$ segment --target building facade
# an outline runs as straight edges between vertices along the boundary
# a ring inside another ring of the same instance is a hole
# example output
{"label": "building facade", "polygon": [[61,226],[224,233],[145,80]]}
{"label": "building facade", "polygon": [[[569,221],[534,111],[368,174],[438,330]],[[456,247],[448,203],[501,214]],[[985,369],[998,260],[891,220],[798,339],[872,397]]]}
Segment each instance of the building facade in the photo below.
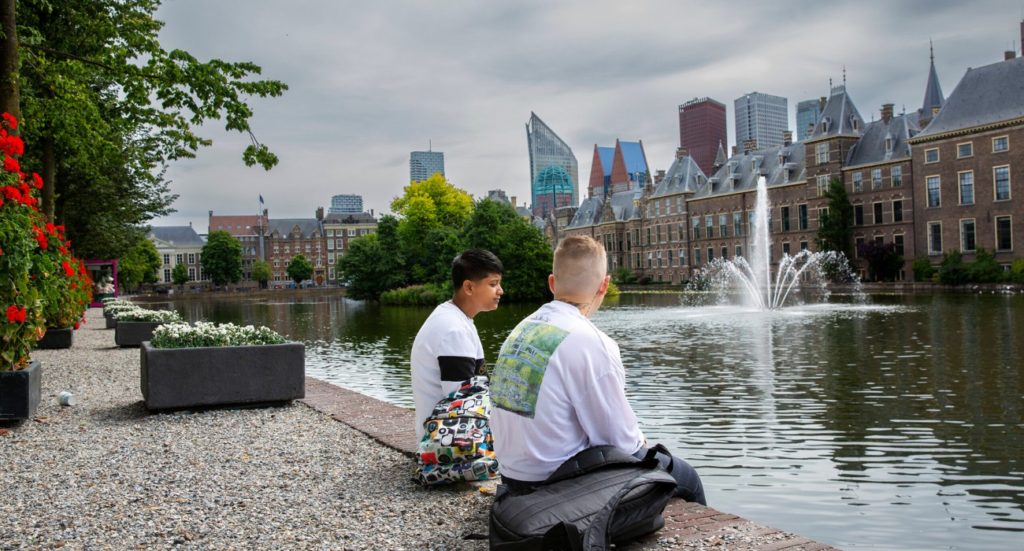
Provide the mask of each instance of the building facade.
{"label": "building facade", "polygon": [[325,244],[327,268],[327,281],[333,285],[339,283],[336,271],[336,262],[348,251],[350,242],[355,238],[375,233],[377,228],[377,220],[369,213],[361,212],[341,215],[328,214],[323,221],[323,229],[325,237]]}
{"label": "building facade", "polygon": [[332,195],[331,204],[328,210],[328,214],[342,214],[363,213],[363,199],[361,195],[349,194]]}
{"label": "building facade", "polygon": [[294,282],[287,274],[287,267],[295,256],[302,254],[313,266],[312,282],[317,285],[322,285],[327,282],[328,271],[327,254],[322,223],[323,217],[323,209],[319,208],[316,218],[299,218],[269,219],[267,238],[268,261],[271,271],[271,279],[269,283],[272,288],[288,287]]}
{"label": "building facade", "polygon": [[680,147],[684,148],[705,174],[711,173],[718,149],[728,144],[726,113],[726,105],[710,98],[704,97],[691,100],[679,106],[679,119]]}
{"label": "building facade", "polygon": [[210,210],[208,221],[208,232],[219,231],[226,231],[238,240],[242,247],[242,281],[252,281],[252,267],[255,260],[266,260],[266,236],[268,224],[268,211],[264,210],[262,215],[214,215],[214,211]]}
{"label": "building facade", "polygon": [[823,97],[819,99],[813,99],[801,101],[797,104],[796,123],[797,141],[804,141],[809,137],[827,99]]}
{"label": "building facade", "polygon": [[158,283],[169,284],[173,283],[172,274],[176,266],[180,264],[187,266],[190,281],[206,281],[207,279],[201,268],[201,253],[205,242],[194,230],[191,225],[187,226],[177,226],[151,227],[146,237],[154,244],[161,260],[161,265],[158,270],[157,277]]}
{"label": "building facade", "polygon": [[788,102],[786,98],[758,92],[751,92],[734,100],[734,110],[736,131],[735,135],[737,148],[741,151],[746,150],[763,149],[783,145],[783,133],[788,130]]}
{"label": "building facade", "polygon": [[413,151],[410,155],[410,181],[415,182],[425,180],[438,172],[442,177],[445,175],[444,166],[444,157],[443,152],[425,151]]}
{"label": "building facade", "polygon": [[531,188],[531,205],[534,215],[543,217],[555,209],[570,206],[576,206],[579,202],[579,185],[578,162],[570,147],[532,111],[530,119],[526,124],[526,128],[530,166]]}

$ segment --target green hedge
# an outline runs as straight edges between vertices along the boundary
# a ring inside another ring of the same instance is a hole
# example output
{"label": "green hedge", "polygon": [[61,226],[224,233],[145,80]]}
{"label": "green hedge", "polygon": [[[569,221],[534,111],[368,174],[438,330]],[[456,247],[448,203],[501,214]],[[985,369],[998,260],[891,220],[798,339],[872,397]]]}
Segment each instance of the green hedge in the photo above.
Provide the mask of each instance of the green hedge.
{"label": "green hedge", "polygon": [[427,284],[408,286],[383,292],[380,297],[380,303],[388,305],[434,305],[439,304],[451,297],[451,292],[440,285]]}

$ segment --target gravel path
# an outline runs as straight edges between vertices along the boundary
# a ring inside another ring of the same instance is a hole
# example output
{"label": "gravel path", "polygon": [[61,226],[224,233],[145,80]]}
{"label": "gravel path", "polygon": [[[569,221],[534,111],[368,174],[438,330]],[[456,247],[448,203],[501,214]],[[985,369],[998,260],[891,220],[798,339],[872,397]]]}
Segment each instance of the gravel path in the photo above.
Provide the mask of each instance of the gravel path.
{"label": "gravel path", "polygon": [[[302,404],[274,408],[150,414],[143,408],[139,386],[139,350],[114,348],[113,330],[104,330],[101,311],[92,308],[71,349],[32,353],[43,365],[43,399],[35,420],[0,428],[0,549],[46,548],[91,549],[166,548],[237,549],[486,549],[486,541],[463,538],[470,534],[486,535],[486,516],[491,498],[470,486],[424,490],[410,480],[412,464],[407,457]],[[59,407],[55,396],[62,390],[71,390],[79,402],[75,407]]]}

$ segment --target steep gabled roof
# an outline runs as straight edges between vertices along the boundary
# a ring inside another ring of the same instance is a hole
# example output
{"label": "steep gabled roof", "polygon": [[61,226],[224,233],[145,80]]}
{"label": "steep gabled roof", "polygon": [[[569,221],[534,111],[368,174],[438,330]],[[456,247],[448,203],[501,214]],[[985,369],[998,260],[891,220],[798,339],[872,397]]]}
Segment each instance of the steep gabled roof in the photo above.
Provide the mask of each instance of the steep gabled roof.
{"label": "steep gabled roof", "polygon": [[653,196],[659,196],[680,193],[693,193],[707,178],[692,157],[687,155],[676,158],[655,190]]}
{"label": "steep gabled roof", "polygon": [[719,140],[718,149],[714,161],[713,167],[716,169],[724,165],[727,160],[727,156],[722,142]]}
{"label": "steep gabled roof", "polygon": [[845,85],[841,85],[832,88],[831,94],[811,134],[806,141],[809,142],[827,138],[842,136],[859,137],[864,126],[864,122],[846,90]]}
{"label": "steep gabled roof", "polygon": [[[863,137],[851,148],[847,162],[847,166],[855,166],[880,162],[903,158],[910,158],[911,152],[908,140],[920,131],[916,122],[917,116],[901,115],[890,119],[888,123],[882,120],[874,121],[865,126]],[[891,139],[891,150],[886,149],[886,139]]]}
{"label": "steep gabled roof", "polygon": [[926,87],[925,95],[920,113],[926,117],[930,117],[934,109],[941,109],[945,101],[937,75],[934,63],[934,53],[932,49],[930,57],[931,58],[930,69]]}
{"label": "steep gabled roof", "polygon": [[629,142],[619,141],[617,144],[621,151],[627,174],[633,175],[639,173],[645,174],[649,172],[647,162],[643,148],[642,142]]}
{"label": "steep gabled roof", "polygon": [[787,146],[779,146],[738,154],[730,158],[721,169],[711,176],[703,186],[699,186],[692,198],[699,199],[729,193],[752,190],[756,189],[759,177],[764,176],[769,187],[803,181],[806,177],[805,156],[806,149],[803,144],[798,142]]}
{"label": "steep gabled roof", "polygon": [[1017,57],[978,68],[969,68],[939,112],[923,131],[917,135],[915,141],[961,130],[1024,118],[1024,57]]}
{"label": "steep gabled roof", "polygon": [[151,237],[170,244],[176,247],[203,247],[205,243],[194,230],[191,226],[153,226],[147,234]]}
{"label": "steep gabled roof", "polygon": [[302,218],[298,219],[270,219],[269,224],[268,233],[272,234],[275,232],[282,236],[288,236],[297,226],[304,238],[309,238],[315,232],[319,232],[320,228],[319,221],[314,218]]}
{"label": "steep gabled roof", "polygon": [[595,146],[601,165],[604,177],[609,178],[611,174],[613,163],[614,165],[615,147],[605,147]]}

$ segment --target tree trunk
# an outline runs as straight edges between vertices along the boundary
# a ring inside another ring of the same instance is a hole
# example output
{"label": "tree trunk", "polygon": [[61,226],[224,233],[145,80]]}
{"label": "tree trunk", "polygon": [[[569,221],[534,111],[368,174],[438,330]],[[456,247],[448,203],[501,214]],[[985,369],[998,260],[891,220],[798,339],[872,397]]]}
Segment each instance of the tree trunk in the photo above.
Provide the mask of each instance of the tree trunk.
{"label": "tree trunk", "polygon": [[0,112],[7,112],[14,115],[20,122],[21,118],[18,67],[18,44],[16,31],[15,0],[0,0],[0,28],[4,34],[0,43]]}
{"label": "tree trunk", "polygon": [[41,208],[48,221],[53,222],[55,210],[55,186],[56,170],[55,147],[53,136],[47,136],[42,139],[42,176],[44,183],[42,190],[41,201]]}

